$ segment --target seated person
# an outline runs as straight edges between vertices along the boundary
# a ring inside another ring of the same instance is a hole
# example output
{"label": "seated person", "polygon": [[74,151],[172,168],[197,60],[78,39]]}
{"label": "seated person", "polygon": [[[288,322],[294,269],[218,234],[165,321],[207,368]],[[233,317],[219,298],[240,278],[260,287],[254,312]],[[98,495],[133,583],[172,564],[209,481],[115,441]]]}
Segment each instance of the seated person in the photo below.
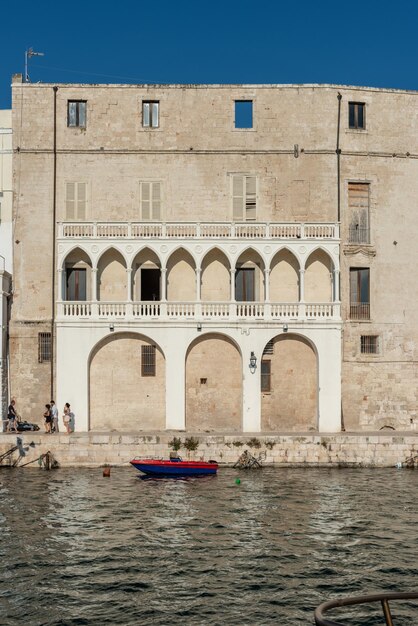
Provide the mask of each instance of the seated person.
{"label": "seated person", "polygon": [[178,462],[182,460],[177,451],[171,450],[169,456],[170,461]]}

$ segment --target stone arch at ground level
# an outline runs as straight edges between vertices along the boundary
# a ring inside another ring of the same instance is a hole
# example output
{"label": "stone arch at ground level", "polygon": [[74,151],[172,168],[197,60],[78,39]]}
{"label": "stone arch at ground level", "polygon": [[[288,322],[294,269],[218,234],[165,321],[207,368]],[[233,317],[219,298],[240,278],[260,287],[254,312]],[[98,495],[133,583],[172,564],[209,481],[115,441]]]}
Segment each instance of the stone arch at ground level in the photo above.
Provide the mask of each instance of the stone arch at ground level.
{"label": "stone arch at ground level", "polygon": [[[165,429],[165,360],[164,355],[157,345],[144,335],[124,332],[110,335],[97,344],[90,355],[89,368],[89,400],[90,430],[110,430],[114,429],[123,431],[160,430]],[[155,367],[150,366],[150,359],[154,361]],[[144,359],[148,361],[144,371]]]}
{"label": "stone arch at ground level", "polygon": [[211,333],[198,338],[192,343],[187,352],[186,359],[186,429],[193,431],[242,431],[242,366],[241,355],[235,343],[227,337],[221,334]]}
{"label": "stone arch at ground level", "polygon": [[263,368],[269,372],[270,380],[266,378],[264,382],[264,389],[270,387],[268,391],[261,391],[261,430],[274,432],[293,431],[299,430],[304,431],[318,428],[318,373],[317,356],[311,344],[304,337],[294,334],[281,334],[273,339],[262,359],[269,364]]}

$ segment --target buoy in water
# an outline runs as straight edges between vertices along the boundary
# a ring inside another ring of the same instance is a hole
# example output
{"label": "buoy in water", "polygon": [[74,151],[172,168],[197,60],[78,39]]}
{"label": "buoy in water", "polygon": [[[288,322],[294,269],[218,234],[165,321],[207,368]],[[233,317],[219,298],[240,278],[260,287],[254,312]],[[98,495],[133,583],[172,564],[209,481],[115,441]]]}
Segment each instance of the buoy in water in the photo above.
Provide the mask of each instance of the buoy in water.
{"label": "buoy in water", "polygon": [[235,481],[235,482],[238,486],[241,482],[240,478],[236,478]]}
{"label": "buoy in water", "polygon": [[110,477],[110,467],[105,467],[103,470],[103,477]]}

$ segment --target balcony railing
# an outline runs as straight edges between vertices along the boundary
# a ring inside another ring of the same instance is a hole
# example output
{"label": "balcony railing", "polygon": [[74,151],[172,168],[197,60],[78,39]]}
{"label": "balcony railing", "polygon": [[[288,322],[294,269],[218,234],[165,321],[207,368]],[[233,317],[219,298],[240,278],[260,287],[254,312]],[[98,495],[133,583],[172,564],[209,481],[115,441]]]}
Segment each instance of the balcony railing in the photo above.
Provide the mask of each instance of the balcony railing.
{"label": "balcony railing", "polygon": [[187,222],[74,222],[63,222],[58,224],[58,238],[63,239],[181,239],[296,239],[339,239],[339,224],[329,223],[260,223],[250,222],[240,223],[218,222],[205,223]]}
{"label": "balcony railing", "polygon": [[370,320],[370,303],[350,303],[350,319],[355,320]]}
{"label": "balcony railing", "polygon": [[349,227],[349,244],[370,244],[370,228],[353,227]]}
{"label": "balcony railing", "polygon": [[182,319],[186,320],[203,321],[230,320],[228,321],[246,320],[250,321],[259,320],[267,321],[314,320],[340,319],[340,303],[276,303],[254,302],[163,302],[159,301],[145,302],[67,302],[58,302],[57,319],[61,321],[73,319],[86,320],[121,320],[146,321]]}

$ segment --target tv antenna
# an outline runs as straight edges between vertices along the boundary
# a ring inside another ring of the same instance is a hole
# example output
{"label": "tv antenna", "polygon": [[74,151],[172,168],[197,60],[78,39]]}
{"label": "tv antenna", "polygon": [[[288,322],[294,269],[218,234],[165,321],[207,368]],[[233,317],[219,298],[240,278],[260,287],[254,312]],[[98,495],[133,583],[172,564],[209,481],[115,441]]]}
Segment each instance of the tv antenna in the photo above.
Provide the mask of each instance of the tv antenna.
{"label": "tv antenna", "polygon": [[30,80],[28,72],[28,61],[31,57],[36,56],[44,56],[44,53],[40,52],[36,52],[32,49],[34,48],[29,48],[29,49],[25,51],[25,67],[24,82],[30,82]]}

